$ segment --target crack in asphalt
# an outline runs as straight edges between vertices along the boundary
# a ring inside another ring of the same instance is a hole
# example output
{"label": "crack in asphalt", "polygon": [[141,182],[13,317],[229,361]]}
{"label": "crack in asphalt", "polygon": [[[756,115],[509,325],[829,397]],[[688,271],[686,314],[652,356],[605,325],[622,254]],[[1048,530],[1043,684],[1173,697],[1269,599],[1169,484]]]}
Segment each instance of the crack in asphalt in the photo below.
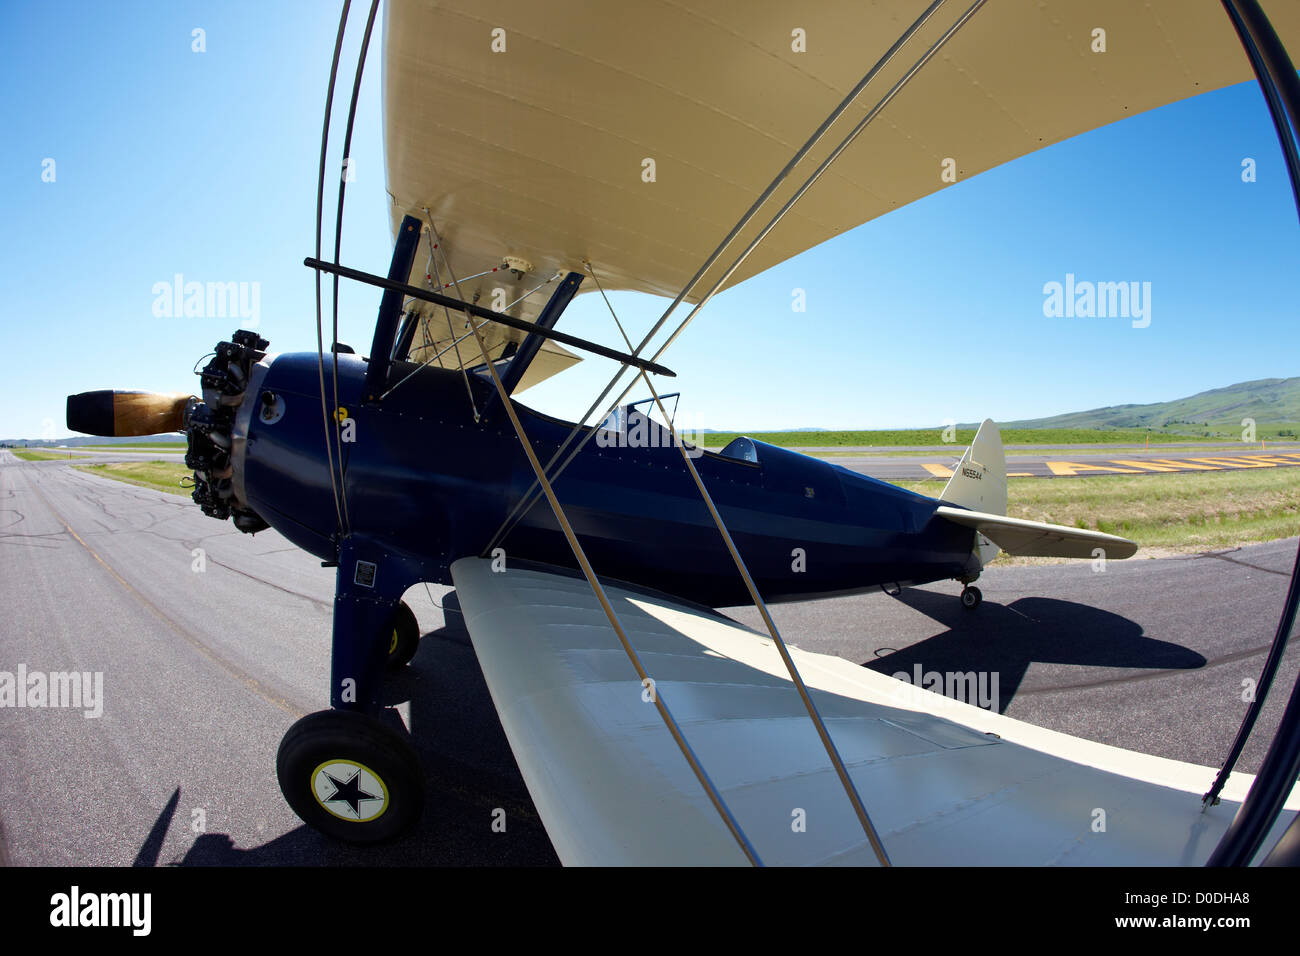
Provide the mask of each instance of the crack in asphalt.
{"label": "crack in asphalt", "polygon": [[333,601],[324,601],[283,586],[248,572],[223,563],[211,557],[207,557],[208,562],[231,572],[258,582],[288,595],[300,598],[326,610],[333,611]]}
{"label": "crack in asphalt", "polygon": [[1233,553],[1238,552],[1242,549],[1240,547],[1224,552],[1207,552],[1193,556],[1195,558],[1209,558],[1216,559],[1248,568],[1290,578],[1292,571],[1267,568],[1250,562],[1228,557]]}

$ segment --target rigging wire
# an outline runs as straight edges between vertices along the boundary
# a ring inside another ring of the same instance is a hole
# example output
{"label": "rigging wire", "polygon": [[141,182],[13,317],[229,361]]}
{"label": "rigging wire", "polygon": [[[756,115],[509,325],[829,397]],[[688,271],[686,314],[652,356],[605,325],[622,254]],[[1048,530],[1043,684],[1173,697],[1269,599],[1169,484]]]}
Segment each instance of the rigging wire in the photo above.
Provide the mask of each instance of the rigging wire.
{"label": "rigging wire", "polygon": [[519,443],[544,491],[556,519],[580,567],[618,638],[641,683],[641,687],[649,691],[650,699],[687,762],[732,836],[751,865],[762,866],[760,857],[688,743],[662,695],[644,668],[586,555],[533,450],[512,403],[490,358],[479,327],[474,327],[473,332],[484,362]]}
{"label": "rigging wire", "polygon": [[[334,261],[336,265],[340,264],[341,238],[347,180],[350,169],[350,152],[361,83],[379,0],[372,0],[360,47],[347,119],[343,148],[344,167],[341,173],[339,182],[334,249]],[[338,349],[333,346],[332,351],[334,415],[333,419],[338,460],[340,495],[344,533],[350,533],[350,517],[347,506],[346,487],[341,434],[342,425],[339,415],[338,366]],[[338,343],[338,300],[339,278],[336,273],[332,280],[333,342]]]}
{"label": "rigging wire", "polygon": [[[500,271],[503,266],[496,266],[477,274],[463,277],[461,281],[469,281],[496,273]],[[441,291],[452,286],[451,282],[443,285],[434,291]],[[426,280],[430,278],[426,273]]]}
{"label": "rigging wire", "polygon": [[[890,858],[838,751],[771,615],[732,537],[685,446],[682,442],[646,370],[640,368],[639,373],[661,415],[667,422],[672,442],[680,451],[684,462],[701,496],[746,587],[752,602],[760,614],[835,771],[873,851],[882,866],[891,866]],[[587,268],[621,331],[622,327],[591,265],[587,262]]]}
{"label": "rigging wire", "polygon": [[[447,345],[430,358],[422,362],[414,369],[387,390],[380,396],[380,400],[385,398],[422,369],[429,366],[436,361],[442,368],[441,356],[451,350],[461,342],[474,334],[472,329],[458,336],[454,336],[451,325],[450,316],[448,316],[449,333],[453,336],[451,344]],[[503,313],[539,290],[562,276],[558,271],[554,276],[535,287],[500,310]],[[484,320],[476,326],[481,329],[488,324],[491,320]],[[491,270],[487,273],[482,273],[469,279],[477,278],[496,270]],[[427,324],[425,334],[428,342]],[[459,350],[457,350],[459,360]]]}
{"label": "rigging wire", "polygon": [[[421,345],[408,347],[406,355],[408,359],[412,352],[433,347],[435,342],[429,330],[429,310],[420,311],[420,300],[408,296],[404,301],[404,309],[409,307],[416,312],[423,341]],[[426,227],[424,233],[428,236],[429,252],[424,275],[425,284],[430,290],[434,290],[432,275],[434,251],[432,238]],[[448,349],[444,349],[424,362],[420,363],[421,367],[437,361],[440,367],[445,367],[441,360],[441,356]],[[380,395],[380,401],[387,397],[394,389],[417,371],[418,368]]]}
{"label": "rigging wire", "polygon": [[[341,50],[350,7],[350,0],[344,0],[334,50],[328,85],[321,142],[316,215],[315,248],[316,258],[320,260],[322,248],[323,216],[323,200],[328,140],[334,92]],[[323,308],[320,270],[315,270],[316,324],[318,344],[318,370],[325,442],[333,499],[336,510],[337,528],[341,530],[343,526],[343,516],[339,489],[335,474],[329,411],[327,404],[324,368],[323,331]]]}
{"label": "rigging wire", "polygon": [[[453,337],[453,344],[475,422],[479,422],[481,417],[475,401],[465,365],[458,346],[459,340],[455,336],[449,309],[444,304],[443,309],[448,325],[449,335]],[[427,207],[425,207],[426,214],[430,215],[429,223],[430,235],[435,242],[431,248],[437,249],[455,288],[457,298],[464,302],[458,282],[452,269],[447,255]],[[441,274],[436,259],[433,263],[435,277],[441,284]],[[466,316],[467,327],[473,325],[474,319],[467,311]],[[475,305],[479,297],[476,291],[474,298]],[[486,324],[488,320],[484,319],[482,324]]]}

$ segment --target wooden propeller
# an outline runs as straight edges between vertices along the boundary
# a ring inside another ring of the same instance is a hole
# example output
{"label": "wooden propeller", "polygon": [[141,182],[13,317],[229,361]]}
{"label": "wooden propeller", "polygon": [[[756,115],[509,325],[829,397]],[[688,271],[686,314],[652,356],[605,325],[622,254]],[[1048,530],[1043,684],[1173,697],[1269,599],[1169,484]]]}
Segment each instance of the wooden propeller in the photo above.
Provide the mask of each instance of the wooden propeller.
{"label": "wooden propeller", "polygon": [[184,412],[192,396],[181,393],[159,393],[139,391],[102,390],[70,395],[67,400],[67,427],[71,430],[92,435],[110,437],[144,436],[180,431],[184,426]]}

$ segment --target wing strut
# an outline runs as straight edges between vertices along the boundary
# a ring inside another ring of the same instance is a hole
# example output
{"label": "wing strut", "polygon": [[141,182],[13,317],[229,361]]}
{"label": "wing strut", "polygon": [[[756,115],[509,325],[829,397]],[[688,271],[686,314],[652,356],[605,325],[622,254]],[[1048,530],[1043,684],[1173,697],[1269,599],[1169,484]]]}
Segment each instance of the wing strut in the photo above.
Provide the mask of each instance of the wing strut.
{"label": "wing strut", "polygon": [[540,330],[533,322],[501,314],[475,304],[338,264],[307,257],[303,264],[309,268],[350,279],[387,290],[399,292],[409,297],[438,305],[529,333],[535,333],[543,337],[614,360],[624,366],[647,369],[674,378],[674,372],[652,361],[648,361],[635,355],[627,355],[581,338],[552,330]]}
{"label": "wing strut", "polygon": [[755,866],[762,866],[761,860],[721,795],[694,753],[667,705],[646,672],[603,588],[593,570],[534,452],[501,379],[488,355],[487,348],[477,326],[471,326],[483,360],[519,442],[549,502],[555,516],[583,573],[592,589],[644,687],[650,689],[651,699],[673,738],[725,824],[750,863]]}
{"label": "wing strut", "polygon": [[[540,329],[551,330],[577,292],[584,278],[580,273],[570,272],[551,296],[535,321]],[[502,383],[508,396],[516,389],[544,341],[544,336],[535,331],[529,333],[519,348],[502,377]],[[496,396],[491,396],[484,407],[484,414],[493,406]]]}
{"label": "wing strut", "polygon": [[[403,298],[399,292],[389,289],[383,294],[375,329],[363,389],[366,402],[377,401],[387,380],[398,329],[399,316],[402,311]],[[407,215],[403,220],[399,228],[389,270],[389,279],[400,279],[409,275],[419,243],[422,223],[417,218]]]}

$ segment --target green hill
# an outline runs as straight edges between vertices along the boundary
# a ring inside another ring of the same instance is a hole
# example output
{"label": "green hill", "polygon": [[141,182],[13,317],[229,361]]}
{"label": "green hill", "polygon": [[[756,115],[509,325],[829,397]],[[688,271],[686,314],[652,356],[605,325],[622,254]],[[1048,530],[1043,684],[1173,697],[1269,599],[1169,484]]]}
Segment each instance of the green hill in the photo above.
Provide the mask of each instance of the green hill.
{"label": "green hill", "polygon": [[1159,403],[1118,405],[1030,420],[1002,423],[1002,428],[1158,428],[1173,432],[1199,433],[1207,429],[1219,432],[1240,431],[1242,419],[1252,418],[1259,426],[1300,424],[1300,377],[1255,380],[1206,391],[1185,398]]}

